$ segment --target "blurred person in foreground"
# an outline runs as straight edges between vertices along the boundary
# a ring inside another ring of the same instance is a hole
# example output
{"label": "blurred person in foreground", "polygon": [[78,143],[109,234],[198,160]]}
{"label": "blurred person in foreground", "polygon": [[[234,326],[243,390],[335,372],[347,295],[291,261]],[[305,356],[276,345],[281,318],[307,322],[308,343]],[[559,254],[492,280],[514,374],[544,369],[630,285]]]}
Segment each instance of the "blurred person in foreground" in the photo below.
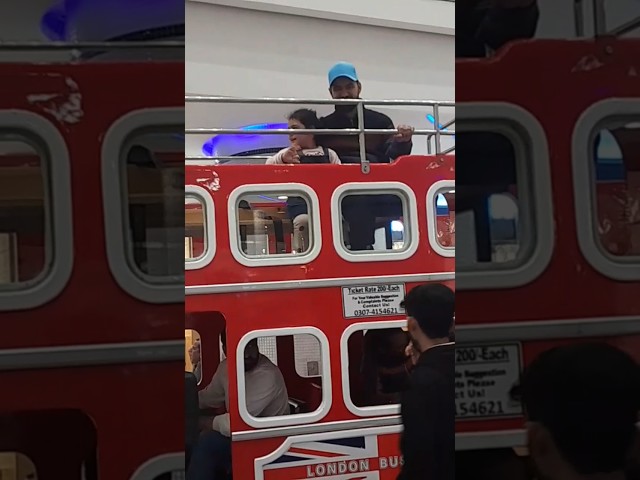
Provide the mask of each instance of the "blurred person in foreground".
{"label": "blurred person in foreground", "polygon": [[532,362],[523,375],[521,383],[515,393],[522,401],[527,421],[527,438],[529,453],[534,463],[538,480],[636,480],[631,471],[632,450],[638,441],[638,413],[640,409],[640,367],[629,355],[609,345],[590,343],[555,348],[543,353]]}
{"label": "blurred person in foreground", "polygon": [[417,360],[411,376],[409,389],[402,393],[401,410],[404,429],[401,442],[404,464],[397,480],[453,480],[455,476],[454,458],[455,446],[455,369],[454,342],[450,341],[449,334],[454,321],[455,293],[448,287],[441,284],[426,284],[414,288],[407,295],[402,305],[407,314],[407,325],[412,347],[406,352]]}
{"label": "blurred person in foreground", "polygon": [[539,9],[536,0],[456,0],[456,58],[480,58],[488,56],[509,42],[514,40],[531,38],[535,35],[539,18]]}

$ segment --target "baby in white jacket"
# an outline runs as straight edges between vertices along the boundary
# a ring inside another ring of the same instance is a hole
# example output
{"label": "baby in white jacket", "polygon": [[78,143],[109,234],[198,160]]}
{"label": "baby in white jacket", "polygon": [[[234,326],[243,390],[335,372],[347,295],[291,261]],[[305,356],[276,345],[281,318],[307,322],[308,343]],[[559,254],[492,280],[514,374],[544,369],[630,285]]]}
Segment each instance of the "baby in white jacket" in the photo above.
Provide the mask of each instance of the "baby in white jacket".
{"label": "baby in white jacket", "polygon": [[[283,149],[267,160],[265,164],[291,164],[311,163],[342,164],[335,151],[317,145],[315,135],[311,134],[299,134],[293,133],[289,135],[291,146]],[[293,249],[300,254],[309,248],[309,217],[306,202],[294,196],[288,203],[288,208],[292,218],[294,235],[293,240]],[[288,116],[288,129],[314,129],[319,127],[319,122],[315,110],[305,109],[300,109],[295,111]]]}

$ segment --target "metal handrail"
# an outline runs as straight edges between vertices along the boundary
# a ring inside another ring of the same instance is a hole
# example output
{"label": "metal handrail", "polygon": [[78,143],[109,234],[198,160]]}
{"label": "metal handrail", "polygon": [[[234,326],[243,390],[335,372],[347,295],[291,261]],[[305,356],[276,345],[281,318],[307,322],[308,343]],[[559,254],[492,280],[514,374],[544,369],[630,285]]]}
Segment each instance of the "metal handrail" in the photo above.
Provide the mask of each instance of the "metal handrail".
{"label": "metal handrail", "polygon": [[[451,101],[419,100],[376,100],[354,99],[312,99],[281,97],[277,98],[250,98],[197,95],[185,95],[185,103],[265,104],[300,104],[323,105],[356,105],[358,128],[334,129],[259,129],[195,128],[185,129],[185,135],[198,135],[205,134],[209,135],[232,134],[256,135],[290,134],[294,133],[303,134],[326,135],[359,135],[359,140],[361,167],[363,173],[370,173],[370,163],[366,156],[365,141],[365,135],[388,135],[397,133],[396,129],[365,129],[364,124],[364,105],[383,106],[428,106],[433,108],[434,129],[422,129],[414,130],[414,135],[427,135],[427,146],[430,154],[430,138],[435,136],[435,146],[436,154],[441,154],[440,139],[441,135],[450,136],[456,135],[454,131],[443,131],[444,126],[440,127],[439,115],[441,107],[455,107],[455,102]],[[452,152],[456,147],[448,148],[445,153]],[[452,125],[455,121],[449,121],[446,126]],[[214,160],[217,157],[205,157]]]}
{"label": "metal handrail", "polygon": [[121,50],[144,49],[185,48],[185,41],[119,41],[97,42],[10,42],[0,41],[0,50],[19,51],[41,51],[78,50]]}
{"label": "metal handrail", "polygon": [[[286,134],[296,133],[301,134],[330,135],[336,135],[338,131],[340,135],[359,135],[362,131],[359,129],[298,129],[250,129],[252,130],[240,129],[212,128],[194,128],[190,129],[185,129],[185,134],[193,135],[208,134],[247,134],[251,135]],[[374,134],[387,135],[399,133],[397,129],[364,129],[364,134]],[[415,129],[412,134],[419,135],[428,135],[435,136],[437,132],[435,129]],[[448,131],[440,131],[440,135],[450,136],[454,136],[456,132]]]}
{"label": "metal handrail", "polygon": [[[440,129],[442,135],[455,135],[455,132],[443,131],[447,128],[455,124],[455,119],[453,119],[440,126],[438,124],[438,129]],[[435,132],[427,135],[427,152],[431,155],[431,138],[435,137]],[[445,154],[453,151],[456,147],[452,147],[443,152]]]}

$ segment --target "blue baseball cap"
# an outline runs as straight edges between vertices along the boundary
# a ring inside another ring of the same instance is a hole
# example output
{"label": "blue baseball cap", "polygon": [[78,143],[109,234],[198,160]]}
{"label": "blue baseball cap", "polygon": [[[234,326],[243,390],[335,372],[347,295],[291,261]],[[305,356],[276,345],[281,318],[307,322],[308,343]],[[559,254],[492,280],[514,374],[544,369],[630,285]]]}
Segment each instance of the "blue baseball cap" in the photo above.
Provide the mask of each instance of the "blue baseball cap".
{"label": "blue baseball cap", "polygon": [[336,79],[341,77],[345,77],[353,81],[358,81],[358,77],[354,65],[350,63],[346,62],[337,63],[329,70],[328,75],[329,85],[331,86]]}

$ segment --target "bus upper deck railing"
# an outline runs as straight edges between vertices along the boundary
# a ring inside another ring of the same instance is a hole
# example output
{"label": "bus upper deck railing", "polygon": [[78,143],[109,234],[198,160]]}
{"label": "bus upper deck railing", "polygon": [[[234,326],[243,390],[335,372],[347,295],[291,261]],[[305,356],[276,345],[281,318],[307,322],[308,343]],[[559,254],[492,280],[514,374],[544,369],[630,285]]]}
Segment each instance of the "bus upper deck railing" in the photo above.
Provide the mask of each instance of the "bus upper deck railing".
{"label": "bus upper deck railing", "polygon": [[[388,135],[397,133],[396,129],[367,129],[364,125],[364,105],[381,106],[424,106],[432,108],[434,129],[414,129],[414,135],[427,135],[428,152],[431,153],[430,142],[431,137],[435,139],[435,154],[447,154],[454,150],[455,146],[443,151],[440,144],[441,136],[455,136],[455,131],[446,129],[455,123],[453,119],[444,125],[440,125],[440,109],[444,107],[455,108],[455,102],[449,101],[419,100],[375,100],[353,99],[315,99],[293,98],[248,98],[198,95],[185,95],[185,103],[252,104],[271,104],[349,105],[356,105],[358,128],[332,129],[263,129],[195,128],[185,128],[185,135],[211,135],[234,134],[257,135],[289,134],[293,133],[321,135],[359,135],[359,141],[361,166],[363,173],[369,173],[371,164],[367,158],[365,145],[366,135]],[[217,163],[224,159],[244,159],[257,160],[270,158],[261,156],[239,157],[199,156],[185,156],[186,160],[208,160]]]}

